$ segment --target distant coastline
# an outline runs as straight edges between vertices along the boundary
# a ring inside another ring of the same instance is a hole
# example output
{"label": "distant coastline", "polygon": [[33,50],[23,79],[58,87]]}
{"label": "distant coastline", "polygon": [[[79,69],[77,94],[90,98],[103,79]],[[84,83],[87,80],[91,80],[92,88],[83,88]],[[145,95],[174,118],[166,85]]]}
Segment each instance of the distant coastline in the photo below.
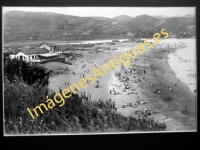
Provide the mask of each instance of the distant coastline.
{"label": "distant coastline", "polygon": [[64,45],[69,43],[73,43],[78,44],[78,43],[83,44],[88,44],[85,42],[91,42],[91,44],[95,42],[96,41],[97,41],[96,43],[112,42],[112,40],[118,40],[122,41],[130,39],[128,38],[115,38],[111,39],[110,38],[106,39],[102,39],[88,40],[75,40],[71,41],[61,40],[31,40],[33,41],[29,40],[20,42],[21,41],[16,42],[12,42],[14,41],[10,42],[4,41],[4,45],[2,46],[22,45],[27,45],[28,43],[32,45],[41,43],[41,41],[47,43],[58,43],[58,44],[62,43]]}

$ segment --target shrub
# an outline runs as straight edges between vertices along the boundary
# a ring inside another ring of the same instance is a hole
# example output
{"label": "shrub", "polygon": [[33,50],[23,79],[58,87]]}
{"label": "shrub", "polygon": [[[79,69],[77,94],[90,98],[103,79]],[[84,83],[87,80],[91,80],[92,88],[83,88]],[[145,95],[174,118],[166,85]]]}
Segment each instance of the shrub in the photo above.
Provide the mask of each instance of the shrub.
{"label": "shrub", "polygon": [[65,97],[65,104],[61,108],[57,105],[51,109],[45,111],[33,120],[29,114],[26,108],[30,108],[37,106],[46,101],[46,96],[49,95],[48,97],[53,100],[55,92],[50,92],[47,87],[48,83],[48,71],[41,66],[33,64],[32,65],[23,61],[18,60],[14,59],[15,60],[9,60],[5,66],[4,89],[4,118],[5,134],[31,134],[54,133],[65,133],[94,132],[103,132],[138,131],[148,131],[163,130],[166,128],[166,124],[161,124],[154,120],[145,116],[141,116],[136,118],[132,117],[125,117],[121,115],[114,111],[114,103],[110,99],[108,100],[99,99],[99,101],[91,101],[91,96],[86,95],[85,92],[78,94],[80,95],[71,93],[73,95],[67,99]]}
{"label": "shrub", "polygon": [[48,85],[48,81],[50,73],[47,69],[42,66],[38,64],[31,64],[22,60],[14,59],[8,59],[6,64],[4,64],[4,75],[7,76],[7,79],[12,82],[14,80],[15,76],[19,78],[21,78],[30,85],[35,83],[36,82],[43,85],[44,86]]}
{"label": "shrub", "polygon": [[[113,102],[110,100],[104,101],[103,99],[95,102],[91,101],[88,96],[85,95],[85,93],[81,93],[80,95],[74,94],[69,98],[65,100],[65,105],[61,107],[57,105],[51,109],[41,114],[33,120],[29,114],[26,109],[38,105],[46,100],[44,95],[47,95],[48,89],[44,87],[37,87],[33,85],[29,85],[22,80],[16,78],[14,82],[11,83],[8,79],[5,78],[4,93],[4,100],[5,130],[5,134],[30,134],[53,133],[67,133],[90,132],[108,132],[112,130],[113,132],[126,131],[133,131],[137,130],[146,131],[165,130],[166,126],[144,116],[139,118],[129,117],[125,117],[117,113],[113,109]],[[57,93],[49,93],[49,98],[53,99],[53,96]]]}

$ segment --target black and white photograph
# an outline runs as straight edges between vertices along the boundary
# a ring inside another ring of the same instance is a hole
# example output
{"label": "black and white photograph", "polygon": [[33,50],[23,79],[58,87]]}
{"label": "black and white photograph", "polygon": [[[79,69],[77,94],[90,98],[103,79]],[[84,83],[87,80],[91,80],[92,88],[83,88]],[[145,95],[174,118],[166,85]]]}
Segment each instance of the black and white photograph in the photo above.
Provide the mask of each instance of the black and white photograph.
{"label": "black and white photograph", "polygon": [[58,7],[30,7],[2,6],[2,47],[3,81],[3,128],[4,136],[54,135],[76,135],[99,134],[117,134],[185,132],[197,132],[197,66],[196,21],[196,7],[89,7],[74,7],[70,6]]}

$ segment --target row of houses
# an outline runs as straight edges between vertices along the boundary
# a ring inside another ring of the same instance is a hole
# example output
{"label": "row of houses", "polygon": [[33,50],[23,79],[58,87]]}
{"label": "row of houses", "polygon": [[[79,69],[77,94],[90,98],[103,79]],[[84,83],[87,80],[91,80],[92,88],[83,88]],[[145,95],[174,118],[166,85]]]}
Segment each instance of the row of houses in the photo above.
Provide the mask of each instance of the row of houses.
{"label": "row of houses", "polygon": [[11,53],[9,57],[12,59],[16,58],[19,59],[32,62],[39,62],[46,61],[61,57],[62,55],[62,51],[60,49],[56,48],[56,46],[52,44],[47,44],[43,42],[44,43],[42,43],[35,47],[26,46],[26,47],[19,48],[16,50],[11,51]]}

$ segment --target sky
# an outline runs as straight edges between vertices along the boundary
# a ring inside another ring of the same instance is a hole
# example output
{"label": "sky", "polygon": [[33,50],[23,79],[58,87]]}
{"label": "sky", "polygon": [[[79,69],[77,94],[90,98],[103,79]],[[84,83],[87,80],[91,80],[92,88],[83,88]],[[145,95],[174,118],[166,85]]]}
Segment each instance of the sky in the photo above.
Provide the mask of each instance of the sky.
{"label": "sky", "polygon": [[116,17],[120,15],[127,15],[133,17],[140,15],[146,14],[152,16],[158,15],[171,16],[183,16],[189,14],[194,14],[195,16],[195,7],[3,7],[3,14],[9,11],[18,10],[18,11],[39,12],[51,12],[69,15],[85,17],[99,16],[103,17],[112,18]]}

